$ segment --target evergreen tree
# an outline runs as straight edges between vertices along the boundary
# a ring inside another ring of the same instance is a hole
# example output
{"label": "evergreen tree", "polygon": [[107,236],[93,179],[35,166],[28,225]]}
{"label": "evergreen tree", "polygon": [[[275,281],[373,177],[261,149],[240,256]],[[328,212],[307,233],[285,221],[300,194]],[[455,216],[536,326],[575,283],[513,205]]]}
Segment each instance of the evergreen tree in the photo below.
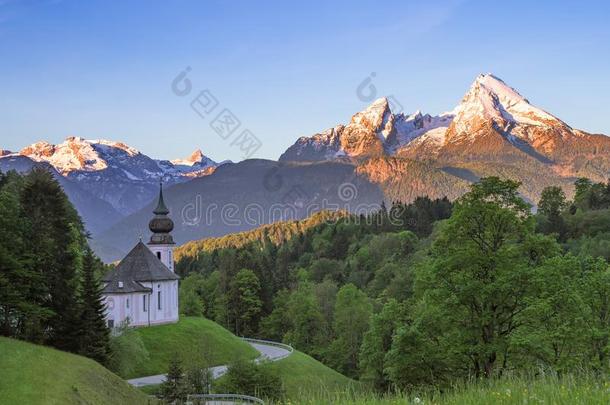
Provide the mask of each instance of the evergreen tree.
{"label": "evergreen tree", "polygon": [[32,255],[27,249],[27,232],[29,224],[22,211],[19,199],[23,185],[23,178],[14,171],[0,177],[0,321],[0,335],[15,337],[41,343],[44,329],[44,322],[51,316],[51,312],[43,306],[44,296],[38,293],[45,293],[44,282],[44,275],[31,269],[30,262]]}
{"label": "evergreen tree", "polygon": [[180,360],[177,354],[171,358],[166,379],[161,385],[160,390],[159,388],[160,397],[169,403],[176,401],[183,401],[186,397],[184,374]]}
{"label": "evergreen tree", "polygon": [[102,301],[102,289],[100,284],[96,278],[96,272],[100,266],[90,249],[86,249],[83,260],[82,279],[82,295],[81,302],[82,308],[80,320],[81,325],[80,338],[80,354],[93,359],[104,365],[108,364],[109,350],[109,332],[105,322],[105,307]]}
{"label": "evergreen tree", "polygon": [[84,232],[82,223],[59,185],[48,171],[41,169],[34,169],[27,175],[21,198],[21,204],[30,224],[27,237],[27,249],[30,253],[29,263],[31,271],[38,277],[42,277],[45,281],[34,287],[35,294],[52,315],[45,323],[42,330],[44,341],[62,350],[77,352],[80,347],[78,335],[80,331],[78,296],[78,275],[77,271],[81,264],[81,252],[84,241]]}

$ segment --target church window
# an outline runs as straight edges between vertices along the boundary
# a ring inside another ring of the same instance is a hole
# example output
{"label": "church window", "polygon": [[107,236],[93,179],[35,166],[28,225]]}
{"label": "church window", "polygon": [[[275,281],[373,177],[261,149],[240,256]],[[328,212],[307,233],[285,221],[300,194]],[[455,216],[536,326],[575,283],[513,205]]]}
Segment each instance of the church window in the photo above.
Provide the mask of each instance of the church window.
{"label": "church window", "polygon": [[158,291],[158,295],[157,299],[158,303],[158,310],[159,310],[163,309],[161,307],[161,291]]}
{"label": "church window", "polygon": [[127,298],[126,301],[126,308],[129,308],[129,298]]}
{"label": "church window", "polygon": [[161,252],[159,251],[158,250],[157,255],[158,259],[161,260]]}
{"label": "church window", "polygon": [[143,312],[146,312],[147,311],[146,302],[146,295],[143,295]]}
{"label": "church window", "polygon": [[108,328],[113,328],[114,326],[114,320],[108,320]]}

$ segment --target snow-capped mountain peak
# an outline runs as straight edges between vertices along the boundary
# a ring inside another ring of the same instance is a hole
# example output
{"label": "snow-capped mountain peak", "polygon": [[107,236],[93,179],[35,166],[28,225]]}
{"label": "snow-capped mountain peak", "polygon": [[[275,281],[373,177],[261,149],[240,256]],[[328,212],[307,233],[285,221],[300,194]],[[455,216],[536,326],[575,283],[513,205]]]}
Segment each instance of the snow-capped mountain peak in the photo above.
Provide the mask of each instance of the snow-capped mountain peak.
{"label": "snow-capped mountain peak", "polygon": [[327,160],[341,157],[356,157],[377,156],[384,153],[393,154],[404,145],[434,129],[441,128],[446,130],[454,116],[450,112],[437,116],[425,115],[419,110],[409,115],[401,114],[394,114],[391,110],[389,100],[383,96],[373,102],[365,109],[353,115],[350,122],[346,126],[340,125],[309,137],[302,137],[281,156],[279,160]]}
{"label": "snow-capped mountain peak", "polygon": [[362,125],[370,129],[379,130],[388,119],[388,118],[391,113],[389,103],[386,97],[381,97],[375,101],[364,110],[355,114],[351,120],[352,124]]}
{"label": "snow-capped mountain peak", "polygon": [[308,137],[302,137],[281,156],[280,160],[327,160],[339,157],[364,158],[385,155],[417,156],[422,155],[437,156],[442,148],[453,148],[460,145],[475,145],[468,153],[479,153],[481,149],[502,149],[506,141],[524,153],[540,153],[550,156],[561,150],[567,150],[575,138],[587,138],[582,132],[573,129],[556,117],[532,104],[526,98],[495,75],[488,73],[477,76],[456,108],[448,112],[434,116],[417,111],[412,114],[392,113],[388,99],[382,97],[376,100],[361,112],[355,113],[348,124]]}
{"label": "snow-capped mountain peak", "polygon": [[200,149],[196,149],[191,155],[186,158],[182,159],[177,159],[171,160],[171,163],[175,165],[186,166],[193,166],[197,165],[202,166],[206,166],[214,163],[213,161],[204,155]]}
{"label": "snow-capped mountain peak", "polygon": [[102,139],[92,140],[71,136],[61,143],[55,145],[44,141],[35,143],[24,148],[20,152],[11,154],[6,153],[0,154],[0,159],[15,156],[26,157],[34,161],[48,163],[63,176],[78,183],[83,189],[91,191],[95,196],[108,202],[119,212],[127,214],[148,201],[156,194],[159,180],[172,184],[187,181],[192,178],[208,175],[219,165],[207,157],[198,149],[187,158],[171,162],[167,160],[154,160],[125,143]]}
{"label": "snow-capped mountain peak", "polygon": [[191,154],[187,160],[193,163],[200,162],[205,157],[200,149],[197,149]]}
{"label": "snow-capped mountain peak", "polygon": [[172,161],[156,161],[142,154],[136,149],[122,142],[112,141],[103,139],[91,140],[73,136],[66,138],[65,142],[55,145],[45,141],[35,143],[22,149],[18,154],[39,162],[47,162],[62,174],[67,175],[73,172],[94,172],[110,168],[115,169],[120,169],[131,179],[140,179],[144,177],[152,177],[156,178],[177,175],[217,165],[216,163],[207,157],[198,149],[185,159],[179,159]]}
{"label": "snow-capped mountain peak", "polygon": [[481,121],[492,121],[501,128],[511,127],[515,125],[546,126],[565,125],[562,121],[543,110],[532,105],[526,98],[493,74],[480,74],[475,80],[461,102],[453,111],[456,134],[459,139],[467,135],[471,137],[475,132]]}
{"label": "snow-capped mountain peak", "polygon": [[46,162],[50,164],[61,173],[67,173],[75,170],[92,171],[102,170],[108,167],[107,163],[95,149],[92,142],[83,139],[79,137],[68,137],[63,143],[56,145],[51,144],[45,141],[35,143],[21,150],[19,154],[30,158],[39,162]]}

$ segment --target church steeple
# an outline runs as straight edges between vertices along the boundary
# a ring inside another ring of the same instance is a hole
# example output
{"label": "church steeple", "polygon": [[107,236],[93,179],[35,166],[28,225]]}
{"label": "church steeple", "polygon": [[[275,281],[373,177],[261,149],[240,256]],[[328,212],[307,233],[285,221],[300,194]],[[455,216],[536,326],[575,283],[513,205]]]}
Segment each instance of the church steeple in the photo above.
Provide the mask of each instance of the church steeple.
{"label": "church steeple", "polygon": [[174,227],[174,223],[167,215],[169,214],[169,210],[165,204],[163,194],[162,184],[160,182],[160,188],[158,202],[156,208],[152,211],[155,215],[149,223],[149,228],[153,234],[148,245],[157,244],[174,244],[172,236],[170,233]]}
{"label": "church steeple", "polygon": [[169,214],[169,209],[166,207],[163,196],[163,189],[162,182],[159,183],[160,187],[158,202],[157,206],[153,212],[154,214],[159,215],[165,215]]}
{"label": "church steeple", "polygon": [[174,272],[173,252],[173,248],[175,244],[171,232],[174,227],[174,223],[168,216],[169,210],[164,201],[162,183],[160,183],[159,195],[156,208],[153,210],[154,216],[149,223],[149,228],[152,233],[148,246],[149,248],[157,257],[170,271]]}

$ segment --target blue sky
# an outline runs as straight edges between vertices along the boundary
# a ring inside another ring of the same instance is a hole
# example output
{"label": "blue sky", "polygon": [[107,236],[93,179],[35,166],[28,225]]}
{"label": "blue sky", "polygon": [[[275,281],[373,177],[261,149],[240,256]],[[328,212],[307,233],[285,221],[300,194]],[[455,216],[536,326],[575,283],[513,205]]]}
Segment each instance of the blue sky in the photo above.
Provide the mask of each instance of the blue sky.
{"label": "blue sky", "polygon": [[[436,114],[454,108],[478,73],[493,72],[536,104],[577,128],[610,135],[610,6],[602,1],[518,1],[506,2],[474,1],[340,1],[273,2],[231,1],[32,1],[0,0],[0,148],[15,150],[41,139],[57,143],[70,135],[123,141],[158,159],[188,156],[196,147],[215,160],[241,160],[243,151],[211,130],[210,123],[220,108],[228,108],[242,123],[238,131],[249,129],[263,144],[252,157],[275,159],[300,136],[312,134],[345,121],[368,104],[357,97],[355,88],[374,71],[373,84],[379,95],[393,95],[407,112],[418,110]],[[190,107],[190,101],[206,88],[220,103],[212,116],[199,117]],[[192,93],[181,98],[172,92],[171,82],[188,65]]]}

